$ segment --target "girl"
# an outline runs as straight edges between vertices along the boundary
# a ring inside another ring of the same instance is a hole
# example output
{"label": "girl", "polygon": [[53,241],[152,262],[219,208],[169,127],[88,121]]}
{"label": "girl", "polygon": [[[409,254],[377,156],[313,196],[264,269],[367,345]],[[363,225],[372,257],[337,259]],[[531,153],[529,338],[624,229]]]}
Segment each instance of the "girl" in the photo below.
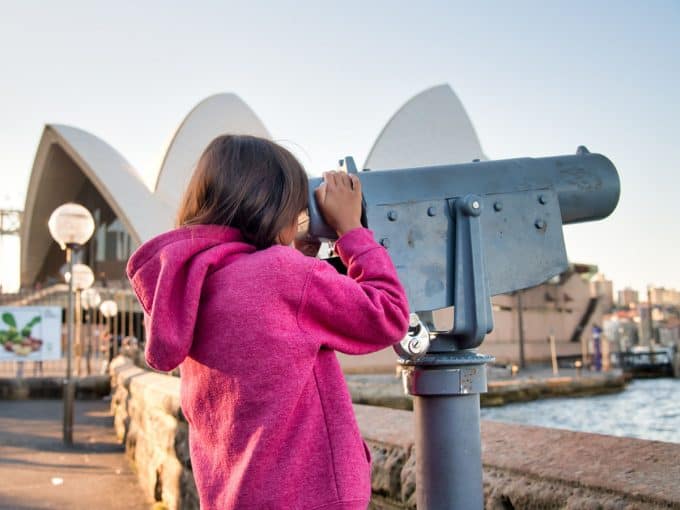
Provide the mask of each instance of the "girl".
{"label": "girl", "polygon": [[350,397],[334,351],[358,355],[376,351],[401,340],[408,328],[408,303],[388,254],[361,225],[361,186],[358,177],[334,172],[326,173],[323,185],[315,191],[321,212],[340,237],[335,247],[348,270],[346,276],[338,274],[330,265],[292,249],[299,215],[307,208],[308,182],[303,168],[287,150],[265,139],[232,135],[217,137],[205,150],[193,175],[178,214],[178,228],[148,241],[133,254],[127,266],[128,276],[147,317],[146,361],[157,370],[168,371],[181,366],[181,406],[189,425],[192,468],[203,509],[299,509],[350,510],[367,508],[370,497],[370,458],[354,417]]}

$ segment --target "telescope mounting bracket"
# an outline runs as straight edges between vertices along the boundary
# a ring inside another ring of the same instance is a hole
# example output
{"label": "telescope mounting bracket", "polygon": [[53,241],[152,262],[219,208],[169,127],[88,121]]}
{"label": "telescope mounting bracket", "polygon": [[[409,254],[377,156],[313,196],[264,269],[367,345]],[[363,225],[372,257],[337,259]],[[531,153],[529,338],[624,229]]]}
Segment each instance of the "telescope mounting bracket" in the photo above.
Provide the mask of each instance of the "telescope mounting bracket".
{"label": "telescope mounting bracket", "polygon": [[493,329],[493,318],[483,250],[482,228],[480,218],[483,211],[482,199],[473,193],[461,198],[449,200],[449,207],[456,224],[455,232],[453,290],[455,302],[454,325],[450,335],[457,349],[471,349],[479,346],[487,333]]}

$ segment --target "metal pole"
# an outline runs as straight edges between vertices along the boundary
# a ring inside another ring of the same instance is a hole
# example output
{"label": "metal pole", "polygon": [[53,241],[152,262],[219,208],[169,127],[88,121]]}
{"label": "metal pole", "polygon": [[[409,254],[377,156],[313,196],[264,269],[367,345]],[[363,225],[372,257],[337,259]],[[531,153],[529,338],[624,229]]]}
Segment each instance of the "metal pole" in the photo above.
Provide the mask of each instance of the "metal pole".
{"label": "metal pole", "polygon": [[653,313],[653,306],[651,296],[651,286],[648,285],[647,290],[648,303],[649,331],[649,346],[653,346],[655,342],[654,333],[653,321],[652,317]]}
{"label": "metal pole", "polygon": [[581,334],[581,355],[582,367],[584,367],[588,366],[588,347],[585,335]]}
{"label": "metal pole", "polygon": [[122,294],[121,305],[121,337],[124,338],[129,335],[128,331],[127,310],[127,306],[128,302],[126,294]]}
{"label": "metal pole", "polygon": [[108,356],[104,354],[105,345],[104,340],[106,331],[108,331],[108,325],[107,320],[103,313],[98,309],[99,323],[98,348],[99,350],[100,368],[101,368],[102,360],[106,359]]}
{"label": "metal pole", "polygon": [[140,347],[143,346],[144,338],[143,340],[142,334],[142,330],[143,326],[142,322],[142,318],[141,315],[135,323],[135,332],[139,343],[138,344]]}
{"label": "metal pole", "polygon": [[74,305],[73,292],[73,247],[66,246],[66,256],[70,275],[68,287],[67,308],[67,318],[66,371],[66,377],[64,381],[63,394],[64,409],[63,418],[63,442],[67,445],[73,445],[74,396],[75,392],[72,376],[72,366],[71,364],[73,341]]}
{"label": "metal pole", "polygon": [[463,350],[445,354],[427,355],[417,360],[402,360],[404,382],[407,392],[414,397],[417,507],[421,510],[457,509],[472,510],[483,510],[484,504],[481,452],[480,409],[480,394],[487,390],[485,364],[493,360],[491,356],[482,355],[470,350]]}
{"label": "metal pole", "polygon": [[556,339],[554,334],[551,330],[551,333],[549,337],[551,357],[552,367],[552,372],[555,376],[559,375],[558,365],[557,361],[556,344]]}
{"label": "metal pole", "polygon": [[75,368],[76,376],[80,377],[81,373],[82,351],[83,353],[82,340],[82,314],[81,291],[77,288],[75,291],[75,340],[74,345],[75,357]]}
{"label": "metal pole", "polygon": [[132,295],[129,295],[128,298],[129,298],[128,317],[128,336],[134,336],[133,312],[134,306],[134,299]]}
{"label": "metal pole", "polygon": [[107,341],[102,343],[103,347],[102,348],[103,359],[101,363],[108,367],[109,360],[111,349],[113,349],[111,342],[112,341],[112,337],[110,333],[110,325],[111,319],[107,315],[103,315],[104,326],[102,330],[106,333],[101,337],[107,339]]}
{"label": "metal pole", "polygon": [[125,311],[126,303],[126,299],[123,294],[121,298],[119,296],[120,302],[118,306],[118,310],[119,316],[117,317],[118,321],[119,335],[120,333],[121,341],[126,336],[125,327],[126,329]]}
{"label": "metal pole", "polygon": [[522,370],[526,367],[525,354],[525,338],[524,334],[523,313],[522,292],[521,290],[517,292],[517,304],[518,318],[519,340],[519,365]]}
{"label": "metal pole", "polygon": [[118,311],[113,317],[113,332],[114,330],[113,337],[113,358],[117,357],[118,353],[118,340],[119,322],[118,315]]}
{"label": "metal pole", "polygon": [[88,307],[85,312],[85,323],[87,327],[86,358],[86,372],[88,376],[91,375],[91,358],[92,354],[93,332],[93,319],[92,315],[93,311],[88,302]]}
{"label": "metal pole", "polygon": [[100,311],[98,307],[95,309],[96,325],[96,332],[95,355],[95,359],[99,362],[101,358],[101,340],[103,333],[103,316]]}

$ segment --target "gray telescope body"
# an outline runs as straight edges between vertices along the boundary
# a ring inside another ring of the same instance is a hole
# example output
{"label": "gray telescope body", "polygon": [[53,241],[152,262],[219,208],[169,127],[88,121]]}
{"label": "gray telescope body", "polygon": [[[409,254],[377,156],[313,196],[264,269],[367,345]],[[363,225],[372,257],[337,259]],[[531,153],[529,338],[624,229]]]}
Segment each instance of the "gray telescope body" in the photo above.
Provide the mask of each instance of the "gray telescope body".
{"label": "gray telescope body", "polygon": [[[544,158],[520,158],[466,164],[360,172],[364,200],[364,220],[379,242],[388,249],[409,298],[410,309],[415,312],[426,312],[456,305],[456,322],[466,320],[462,307],[469,308],[474,302],[489,302],[467,317],[467,324],[458,323],[450,332],[475,337],[478,341],[465,341],[457,348],[477,347],[486,333],[492,331],[490,296],[507,293],[539,284],[566,270],[568,263],[561,225],[607,218],[619,202],[620,182],[615,166],[604,155],[592,154],[580,146],[577,154]],[[324,221],[314,198],[314,190],[322,182],[321,178],[310,179],[309,235],[314,238],[331,240],[337,237]],[[350,157],[345,160],[346,169],[351,172],[357,172]]]}
{"label": "gray telescope body", "polygon": [[[605,157],[580,147],[575,155],[540,158],[527,158],[361,173],[364,207],[361,222],[372,230],[381,244],[388,250],[406,290],[412,312],[409,333],[396,348],[405,389],[414,399],[417,504],[421,510],[458,509],[482,510],[484,506],[479,405],[479,395],[487,389],[485,365],[494,359],[474,351],[493,327],[491,296],[534,286],[564,271],[568,264],[561,225],[605,218],[616,208],[621,185],[614,165]],[[311,179],[309,203],[309,236],[320,239],[335,239],[335,233],[325,224],[312,194],[322,179]],[[435,325],[430,311],[455,306],[452,323],[443,331]],[[357,172],[350,157],[344,161],[349,172]]]}

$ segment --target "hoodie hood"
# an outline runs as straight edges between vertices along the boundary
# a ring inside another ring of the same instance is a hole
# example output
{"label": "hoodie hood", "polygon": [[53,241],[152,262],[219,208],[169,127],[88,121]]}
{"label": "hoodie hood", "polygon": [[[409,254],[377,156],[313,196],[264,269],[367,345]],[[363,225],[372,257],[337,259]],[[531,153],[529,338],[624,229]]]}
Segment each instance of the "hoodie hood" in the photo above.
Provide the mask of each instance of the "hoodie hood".
{"label": "hoodie hood", "polygon": [[206,277],[216,270],[228,265],[241,256],[254,252],[257,248],[245,242],[238,229],[215,225],[197,225],[177,229],[160,235],[143,244],[133,253],[127,265],[127,274],[133,289],[145,313],[146,333],[146,360],[153,367],[162,371],[174,370],[185,358],[191,348],[201,294]]}

